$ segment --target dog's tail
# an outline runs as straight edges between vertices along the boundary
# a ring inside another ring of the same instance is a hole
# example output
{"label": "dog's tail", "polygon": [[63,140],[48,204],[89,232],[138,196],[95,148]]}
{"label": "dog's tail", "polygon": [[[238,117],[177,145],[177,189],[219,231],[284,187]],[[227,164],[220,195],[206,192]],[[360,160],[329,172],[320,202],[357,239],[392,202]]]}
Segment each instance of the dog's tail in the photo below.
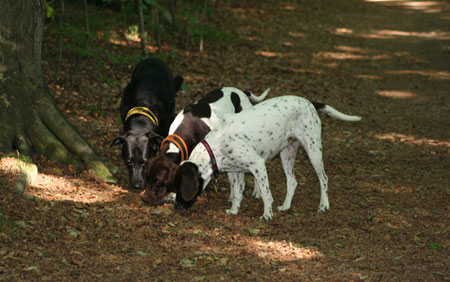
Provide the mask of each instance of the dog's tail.
{"label": "dog's tail", "polygon": [[261,95],[257,96],[252,93],[248,91],[244,91],[244,92],[249,98],[249,99],[253,104],[258,103],[264,100],[270,91],[270,88],[267,88]]}
{"label": "dog's tail", "polygon": [[358,121],[362,119],[362,118],[358,116],[348,115],[340,112],[328,105],[322,103],[312,102],[312,103],[317,111],[320,111],[325,113],[329,116],[340,120],[347,121]]}

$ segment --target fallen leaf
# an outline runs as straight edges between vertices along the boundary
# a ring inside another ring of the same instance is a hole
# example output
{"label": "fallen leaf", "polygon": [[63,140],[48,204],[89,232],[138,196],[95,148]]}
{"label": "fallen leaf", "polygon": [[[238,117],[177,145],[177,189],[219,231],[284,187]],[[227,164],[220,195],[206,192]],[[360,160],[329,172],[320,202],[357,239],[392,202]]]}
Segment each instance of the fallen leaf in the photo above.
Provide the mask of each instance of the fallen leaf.
{"label": "fallen leaf", "polygon": [[136,251],[137,255],[139,255],[141,257],[147,257],[148,255],[149,254],[141,251]]}
{"label": "fallen leaf", "polygon": [[191,260],[187,258],[183,258],[183,259],[179,261],[179,264],[183,267],[193,267],[194,265],[194,261]]}

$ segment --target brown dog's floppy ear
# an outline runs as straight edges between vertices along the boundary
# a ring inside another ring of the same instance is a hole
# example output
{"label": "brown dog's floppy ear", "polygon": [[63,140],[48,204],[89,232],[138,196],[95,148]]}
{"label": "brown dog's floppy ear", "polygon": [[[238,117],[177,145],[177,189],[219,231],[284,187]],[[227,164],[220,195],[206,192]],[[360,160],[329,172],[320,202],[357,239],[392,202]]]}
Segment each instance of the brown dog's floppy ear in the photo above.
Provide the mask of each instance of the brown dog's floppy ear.
{"label": "brown dog's floppy ear", "polygon": [[199,183],[197,173],[197,169],[195,165],[191,163],[185,163],[181,165],[177,172],[179,179],[180,190],[182,199],[187,202],[192,200],[197,194],[199,190]]}

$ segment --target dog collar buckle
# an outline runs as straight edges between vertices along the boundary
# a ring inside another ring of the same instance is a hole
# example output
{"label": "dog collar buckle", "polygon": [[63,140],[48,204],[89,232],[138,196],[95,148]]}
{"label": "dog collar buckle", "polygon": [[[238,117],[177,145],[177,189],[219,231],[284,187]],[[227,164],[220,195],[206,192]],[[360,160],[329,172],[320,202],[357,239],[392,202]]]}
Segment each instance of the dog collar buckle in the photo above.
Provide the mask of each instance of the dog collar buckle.
{"label": "dog collar buckle", "polygon": [[213,152],[211,148],[207,142],[204,139],[200,141],[203,145],[207,151],[209,155],[211,162],[213,170],[213,175],[216,179],[219,175],[219,171],[215,157]]}

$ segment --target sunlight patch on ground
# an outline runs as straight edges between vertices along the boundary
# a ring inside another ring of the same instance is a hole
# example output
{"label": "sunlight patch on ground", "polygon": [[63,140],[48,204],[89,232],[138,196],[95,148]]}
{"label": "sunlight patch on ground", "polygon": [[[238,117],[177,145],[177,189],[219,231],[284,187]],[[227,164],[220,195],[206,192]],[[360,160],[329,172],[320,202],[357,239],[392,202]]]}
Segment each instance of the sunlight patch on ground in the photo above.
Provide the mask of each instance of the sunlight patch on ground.
{"label": "sunlight patch on ground", "polygon": [[386,72],[389,74],[400,75],[408,74],[418,75],[434,79],[445,80],[450,80],[450,72],[443,71],[423,70],[424,71],[416,70],[399,70],[397,71],[390,71]]}
{"label": "sunlight patch on ground", "polygon": [[117,199],[119,195],[126,193],[126,191],[117,186],[98,183],[90,183],[78,178],[69,178],[39,173],[37,178],[33,185],[26,188],[25,193],[31,195],[50,201],[69,201],[89,203],[99,202],[111,202]]}
{"label": "sunlight patch on ground", "polygon": [[410,9],[408,10],[422,11],[426,13],[439,13],[446,9],[448,5],[445,1],[416,1],[394,0],[363,0],[366,2],[371,2],[378,3],[383,5],[392,6],[397,6],[403,8]]}
{"label": "sunlight patch on ground", "polygon": [[417,96],[417,95],[411,92],[407,91],[389,91],[385,90],[387,91],[376,91],[376,94],[380,96],[392,98],[397,99],[413,98]]}
{"label": "sunlight patch on ground", "polygon": [[[339,60],[372,60],[389,59],[393,56],[384,54],[376,53],[378,51],[365,48],[351,46],[343,45],[333,47],[338,51],[329,51],[319,52],[313,55],[315,58],[319,58]],[[344,33],[349,32],[346,30],[341,31]],[[394,56],[398,56],[398,54],[394,54]]]}
{"label": "sunlight patch on ground", "polygon": [[373,75],[357,74],[358,75],[354,75],[354,77],[359,78],[365,80],[379,80],[382,78],[379,76]]}
{"label": "sunlight patch on ground", "polygon": [[395,142],[401,141],[400,142],[409,144],[418,145],[422,145],[439,146],[446,147],[450,148],[450,141],[444,141],[433,139],[423,138],[419,138],[414,136],[395,133],[389,133],[385,134],[377,134],[371,135],[374,137],[381,140],[387,140]]}
{"label": "sunlight patch on ground", "polygon": [[316,54],[313,56],[315,57],[323,58],[340,60],[357,59],[367,59],[368,57],[366,56],[348,53],[340,52],[320,52]]}
{"label": "sunlight patch on ground", "polygon": [[[109,38],[108,41],[112,44],[122,46],[127,46],[131,44],[136,44],[141,42],[139,35],[135,35],[125,31],[122,31],[122,32],[126,38],[125,40],[122,36],[122,38]],[[150,53],[156,53],[159,47],[148,45],[147,43],[146,48]],[[97,36],[101,38],[104,34],[104,32],[102,31],[97,31]]]}
{"label": "sunlight patch on ground", "polygon": [[305,34],[300,32],[289,32],[288,34],[292,37],[296,37],[298,38],[305,37]]}
{"label": "sunlight patch on ground", "polygon": [[[238,252],[248,252],[262,259],[277,261],[295,261],[316,258],[324,255],[313,247],[308,247],[290,242],[273,240],[268,241],[260,238],[257,235],[260,230],[248,228],[243,234],[235,234],[230,236],[229,238],[233,243],[228,250],[221,248],[217,245],[203,245],[198,251],[205,253],[211,253],[222,254],[231,251],[234,255]],[[216,238],[213,240],[223,241],[224,238],[221,230],[217,228],[213,230],[202,228],[194,229],[190,228],[183,231],[186,234],[196,235],[194,237],[200,238],[205,237]],[[163,228],[163,233],[171,234],[171,227],[176,226],[170,223]],[[253,235],[247,235],[246,232],[257,232]]]}
{"label": "sunlight patch on ground", "polygon": [[296,246],[290,242],[280,241],[268,241],[256,238],[249,241],[248,244],[249,251],[253,253],[259,257],[279,261],[294,261],[304,259],[309,259],[317,257],[324,256],[320,252],[311,248]]}
{"label": "sunlight patch on ground", "polygon": [[[57,176],[43,173],[39,173],[33,183],[25,189],[24,194],[27,195],[31,195],[49,201],[72,201],[77,202],[92,203],[100,201],[103,202],[110,202],[116,200],[118,196],[119,196],[128,192],[117,185],[110,185],[103,183],[96,182],[87,172],[83,172],[82,175],[86,180],[79,178],[64,176]],[[6,177],[9,177],[14,181],[14,179],[20,172],[17,158],[5,157],[0,159],[0,171],[6,172]]]}
{"label": "sunlight patch on ground", "polygon": [[410,38],[431,39],[446,40],[450,40],[450,32],[439,31],[439,30],[427,32],[415,32],[396,30],[380,29],[382,30],[372,30],[368,32],[358,32],[351,29],[345,28],[336,28],[332,33],[336,35],[351,35],[357,37],[363,38],[378,39],[389,39]]}
{"label": "sunlight patch on ground", "polygon": [[4,157],[0,158],[0,170],[11,173],[19,173],[20,171],[18,164],[18,160],[16,158],[10,157]]}
{"label": "sunlight patch on ground", "polygon": [[26,188],[25,193],[31,195],[50,201],[70,201],[87,203],[102,202],[111,202],[117,199],[117,197],[128,192],[118,186],[96,183],[87,182],[81,179],[73,178],[68,179],[65,177],[54,176],[40,173],[32,186]]}
{"label": "sunlight patch on ground", "polygon": [[266,57],[281,57],[282,55],[282,53],[273,52],[269,51],[256,51],[255,54],[260,55]]}

